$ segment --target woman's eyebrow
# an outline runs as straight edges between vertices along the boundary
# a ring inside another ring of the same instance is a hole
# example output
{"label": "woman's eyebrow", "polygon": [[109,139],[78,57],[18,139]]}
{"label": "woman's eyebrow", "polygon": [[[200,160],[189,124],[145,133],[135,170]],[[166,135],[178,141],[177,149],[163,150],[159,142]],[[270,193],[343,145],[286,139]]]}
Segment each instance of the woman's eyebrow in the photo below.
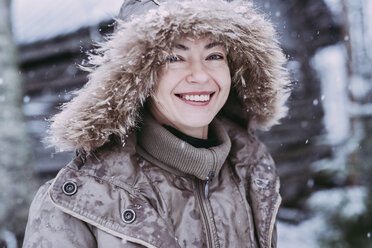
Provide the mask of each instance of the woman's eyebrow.
{"label": "woman's eyebrow", "polygon": [[[222,43],[220,42],[214,42],[207,44],[205,47],[205,49],[210,49],[217,46],[222,46]],[[178,43],[179,44],[175,44],[174,47],[176,49],[182,50],[186,51],[189,50],[189,47],[186,46],[182,44]]]}
{"label": "woman's eyebrow", "polygon": [[175,44],[174,48],[177,49],[184,50],[185,51],[190,49],[186,46],[182,44]]}
{"label": "woman's eyebrow", "polygon": [[221,46],[223,44],[219,42],[214,42],[207,44],[205,47],[205,49],[210,49],[217,46]]}

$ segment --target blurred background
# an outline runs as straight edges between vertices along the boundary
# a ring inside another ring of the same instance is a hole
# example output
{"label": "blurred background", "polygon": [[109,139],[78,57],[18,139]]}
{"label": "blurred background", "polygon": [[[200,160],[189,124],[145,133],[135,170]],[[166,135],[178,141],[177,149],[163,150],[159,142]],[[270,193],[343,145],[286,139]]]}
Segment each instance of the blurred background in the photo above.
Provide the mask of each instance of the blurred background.
{"label": "blurred background", "polygon": [[[304,248],[325,247],[355,248],[372,247],[372,74],[372,0],[255,0],[257,8],[275,23],[282,46],[288,58],[287,66],[291,71],[293,90],[289,103],[290,108],[289,115],[280,125],[265,133],[258,133],[261,139],[266,143],[276,162],[281,179],[281,191],[283,202],[278,214],[279,248],[300,247]],[[92,51],[94,42],[101,41],[113,31],[114,19],[123,0],[0,0],[0,247],[16,248],[21,246],[30,202],[40,185],[51,178],[72,158],[73,154],[57,153],[52,149],[45,147],[41,140],[46,136],[47,119],[58,111],[58,106],[72,98],[71,91],[78,89],[87,81],[87,74],[77,68],[86,62],[86,53]]]}

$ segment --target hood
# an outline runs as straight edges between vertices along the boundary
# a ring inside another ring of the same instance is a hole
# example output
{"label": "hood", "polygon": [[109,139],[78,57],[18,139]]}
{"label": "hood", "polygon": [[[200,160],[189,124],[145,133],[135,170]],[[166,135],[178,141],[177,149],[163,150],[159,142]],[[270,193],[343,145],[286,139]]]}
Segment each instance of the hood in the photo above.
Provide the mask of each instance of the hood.
{"label": "hood", "polygon": [[115,32],[89,57],[90,67],[84,68],[90,72],[87,84],[79,90],[71,101],[62,106],[62,111],[51,119],[48,141],[60,151],[69,151],[80,149],[86,152],[90,152],[106,143],[113,137],[118,137],[124,142],[129,133],[136,129],[140,120],[140,113],[146,101],[153,93],[159,69],[170,55],[174,41],[184,36],[207,37],[223,44],[227,51],[233,87],[223,113],[232,118],[237,117],[253,128],[268,129],[286,115],[287,109],[285,103],[289,95],[288,71],[282,65],[287,61],[279,46],[273,26],[263,15],[258,13],[250,2],[240,1],[227,2],[222,0],[194,0],[176,1],[126,0],[121,9]]}

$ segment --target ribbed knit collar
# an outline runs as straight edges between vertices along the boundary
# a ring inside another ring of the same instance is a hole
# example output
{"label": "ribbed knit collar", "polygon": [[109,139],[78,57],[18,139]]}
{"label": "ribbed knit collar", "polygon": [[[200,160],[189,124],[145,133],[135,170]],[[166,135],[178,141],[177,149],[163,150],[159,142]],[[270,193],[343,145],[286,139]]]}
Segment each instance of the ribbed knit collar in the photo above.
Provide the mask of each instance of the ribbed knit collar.
{"label": "ribbed knit collar", "polygon": [[214,137],[216,136],[210,134],[210,131],[209,131],[207,139],[201,139],[187,135],[172,127],[167,125],[161,125],[164,127],[174,135],[180,139],[197,148],[208,148],[219,145],[218,144],[218,140]]}
{"label": "ribbed knit collar", "polygon": [[191,175],[193,175],[202,180],[206,180],[210,172],[213,172],[217,176],[230,151],[231,143],[229,136],[221,124],[217,120],[213,120],[209,126],[212,134],[215,134],[220,145],[208,148],[196,148],[184,141],[178,138],[156,121],[149,113],[144,116],[144,122],[141,129],[137,132],[137,144],[140,154],[144,152],[148,154],[141,154],[146,156],[150,155],[151,161],[155,163],[157,161],[164,165],[169,167],[174,170]]}

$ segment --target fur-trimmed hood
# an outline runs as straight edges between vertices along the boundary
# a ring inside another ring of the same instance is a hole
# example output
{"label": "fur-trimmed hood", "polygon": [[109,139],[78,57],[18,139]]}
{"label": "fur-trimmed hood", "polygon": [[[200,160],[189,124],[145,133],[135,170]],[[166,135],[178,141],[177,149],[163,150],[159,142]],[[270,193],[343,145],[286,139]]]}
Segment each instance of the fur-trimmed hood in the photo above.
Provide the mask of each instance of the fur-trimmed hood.
{"label": "fur-trimmed hood", "polygon": [[96,54],[90,56],[89,80],[85,86],[78,91],[75,98],[63,106],[62,112],[54,116],[51,121],[49,142],[56,147],[58,151],[70,151],[78,149],[90,152],[106,143],[113,136],[120,138],[124,142],[129,133],[137,127],[142,107],[149,97],[153,94],[159,68],[170,55],[173,42],[186,35],[196,37],[206,36],[224,44],[228,54],[233,87],[228,101],[225,107],[232,109],[224,112],[246,120],[252,128],[268,129],[286,115],[287,109],[285,103],[289,95],[289,82],[287,70],[283,66],[286,60],[278,44],[275,31],[271,23],[255,10],[250,2],[239,0],[228,2],[221,0],[192,0],[176,1],[126,0],[120,13],[115,32],[97,49]]}

